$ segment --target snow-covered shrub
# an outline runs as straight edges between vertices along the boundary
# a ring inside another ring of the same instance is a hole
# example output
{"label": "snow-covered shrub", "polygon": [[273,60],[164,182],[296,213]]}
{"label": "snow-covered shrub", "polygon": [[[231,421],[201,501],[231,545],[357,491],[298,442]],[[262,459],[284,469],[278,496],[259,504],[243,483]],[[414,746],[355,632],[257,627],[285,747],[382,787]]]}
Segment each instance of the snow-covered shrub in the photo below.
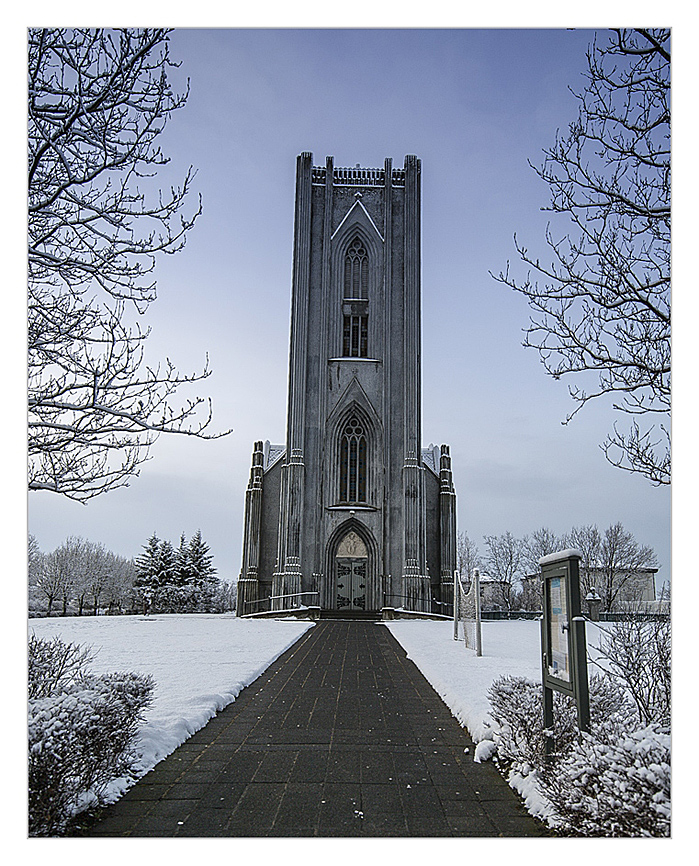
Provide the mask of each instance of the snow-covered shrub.
{"label": "snow-covered shrub", "polygon": [[542,763],[544,755],[543,717],[541,687],[524,677],[503,676],[494,681],[487,694],[491,705],[491,715],[496,724],[493,738],[496,748],[497,757],[511,764],[524,775]]}
{"label": "snow-covered shrub", "polygon": [[[29,833],[33,836],[59,835],[72,815],[92,802],[102,802],[107,785],[114,779],[128,774],[136,758],[133,745],[143,711],[150,702],[154,684],[150,677],[132,673],[117,673],[94,676],[84,669],[90,655],[77,646],[61,644],[60,640],[44,641],[35,638],[30,643],[29,669],[30,690],[39,697],[30,697],[28,719],[29,761]],[[47,660],[52,658],[72,660],[68,674],[50,673]]]}
{"label": "snow-covered shrub", "polygon": [[32,633],[29,638],[28,655],[28,697],[31,699],[47,697],[60,689],[64,689],[85,674],[86,665],[93,659],[90,649],[77,644],[63,642],[57,637],[50,639],[39,639]]}
{"label": "snow-covered shrub", "polygon": [[578,729],[575,703],[573,699],[554,691],[553,754],[546,758],[543,719],[542,685],[520,677],[502,677],[494,682],[488,694],[494,723],[493,738],[496,757],[509,765],[509,779],[527,779],[549,805],[550,823],[562,831],[584,836],[669,836],[670,818],[670,737],[658,724],[644,726],[623,685],[607,675],[593,675],[590,679],[591,734],[581,734]]}
{"label": "snow-covered shrub", "polygon": [[[522,677],[502,676],[493,683],[487,694],[491,704],[491,715],[496,724],[493,735],[498,758],[512,765],[513,769],[525,776],[544,765],[546,739],[543,723],[542,685]],[[594,674],[589,681],[591,725],[616,717],[627,717],[632,711],[623,691],[611,678]],[[558,692],[554,692],[554,721],[552,734],[556,756],[565,754],[578,735],[576,705],[573,699]]]}
{"label": "snow-covered shrub", "polygon": [[623,683],[635,702],[643,726],[656,723],[669,730],[671,714],[671,623],[669,619],[643,620],[639,617],[599,626],[603,633],[598,650],[603,660],[601,664]]}
{"label": "snow-covered shrub", "polygon": [[602,725],[593,735],[583,734],[579,741],[573,742],[565,756],[552,767],[544,771],[542,779],[545,794],[552,806],[560,827],[577,835],[599,837],[661,837],[670,835],[670,737],[655,725],[632,731],[623,732],[616,727]]}

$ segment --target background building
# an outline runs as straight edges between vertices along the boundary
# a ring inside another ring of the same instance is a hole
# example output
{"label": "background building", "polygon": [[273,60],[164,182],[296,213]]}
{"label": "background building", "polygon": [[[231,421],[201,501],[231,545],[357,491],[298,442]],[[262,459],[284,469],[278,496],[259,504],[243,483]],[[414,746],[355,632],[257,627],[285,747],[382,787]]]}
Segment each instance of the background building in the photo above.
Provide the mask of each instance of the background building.
{"label": "background building", "polygon": [[[639,567],[635,569],[619,569],[611,570],[596,566],[590,567],[582,566],[581,571],[581,593],[583,600],[593,587],[602,600],[601,610],[610,612],[639,609],[653,610],[659,608],[655,585],[655,576],[659,569],[654,567]],[[528,575],[522,579],[523,608],[529,610],[541,610],[543,604],[541,596],[541,574]],[[667,603],[667,599],[662,599],[663,603]]]}

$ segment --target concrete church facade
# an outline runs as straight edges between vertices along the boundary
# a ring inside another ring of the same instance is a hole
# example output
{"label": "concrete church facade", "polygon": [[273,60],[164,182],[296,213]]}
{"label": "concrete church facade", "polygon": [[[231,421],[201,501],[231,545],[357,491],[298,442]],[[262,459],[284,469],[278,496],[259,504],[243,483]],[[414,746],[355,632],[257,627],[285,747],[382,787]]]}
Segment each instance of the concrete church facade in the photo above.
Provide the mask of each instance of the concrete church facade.
{"label": "concrete church facade", "polygon": [[238,584],[238,615],[264,610],[264,598],[273,610],[308,605],[328,611],[385,611],[390,608],[429,612],[451,603],[456,555],[455,496],[448,445],[421,447],[421,160],[407,155],[403,168],[395,169],[387,158],[383,168],[337,168],[329,156],[324,167],[314,166],[311,152],[297,157],[287,431],[285,446],[255,442],[250,480],[246,493],[242,568]]}

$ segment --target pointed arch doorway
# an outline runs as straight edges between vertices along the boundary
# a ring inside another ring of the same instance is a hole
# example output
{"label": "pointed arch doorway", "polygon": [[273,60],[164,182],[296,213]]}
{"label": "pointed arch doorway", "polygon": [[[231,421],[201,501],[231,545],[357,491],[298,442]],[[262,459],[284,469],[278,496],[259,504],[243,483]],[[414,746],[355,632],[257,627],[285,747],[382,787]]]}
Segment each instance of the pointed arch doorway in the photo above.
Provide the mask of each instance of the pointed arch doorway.
{"label": "pointed arch doorway", "polygon": [[335,606],[337,610],[360,611],[368,610],[369,584],[369,557],[367,548],[364,542],[354,530],[349,530],[341,540],[337,547],[334,559],[335,585]]}

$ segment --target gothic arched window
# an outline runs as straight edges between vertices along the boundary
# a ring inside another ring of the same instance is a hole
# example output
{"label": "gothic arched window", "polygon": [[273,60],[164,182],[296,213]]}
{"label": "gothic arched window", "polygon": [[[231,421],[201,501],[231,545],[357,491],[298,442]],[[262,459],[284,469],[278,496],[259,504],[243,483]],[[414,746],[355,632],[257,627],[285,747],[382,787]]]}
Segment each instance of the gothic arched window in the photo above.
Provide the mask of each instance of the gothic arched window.
{"label": "gothic arched window", "polygon": [[344,271],[344,299],[368,299],[368,258],[366,250],[359,237],[356,237],[350,245],[345,256]]}
{"label": "gothic arched window", "polygon": [[353,414],[342,428],[340,447],[339,486],[339,501],[350,503],[363,503],[367,501],[367,442],[363,424],[357,416]]}

